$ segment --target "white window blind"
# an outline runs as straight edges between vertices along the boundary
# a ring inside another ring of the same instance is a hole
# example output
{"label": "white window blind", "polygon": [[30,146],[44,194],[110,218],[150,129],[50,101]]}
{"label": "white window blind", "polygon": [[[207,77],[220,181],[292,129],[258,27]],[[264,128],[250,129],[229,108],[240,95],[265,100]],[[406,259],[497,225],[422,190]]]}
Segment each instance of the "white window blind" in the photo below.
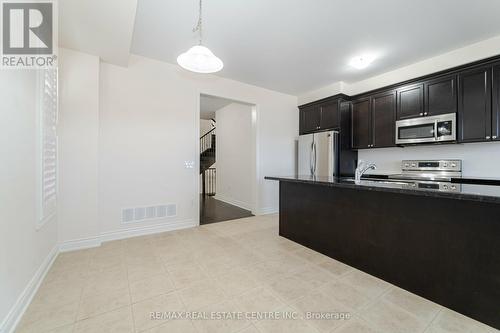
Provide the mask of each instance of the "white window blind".
{"label": "white window blind", "polygon": [[39,99],[40,151],[40,177],[39,181],[40,185],[40,218],[39,222],[43,224],[48,219],[56,213],[57,195],[57,158],[58,154],[57,123],[58,117],[57,113],[58,109],[58,100],[57,96],[58,88],[57,69],[45,69],[40,71]]}

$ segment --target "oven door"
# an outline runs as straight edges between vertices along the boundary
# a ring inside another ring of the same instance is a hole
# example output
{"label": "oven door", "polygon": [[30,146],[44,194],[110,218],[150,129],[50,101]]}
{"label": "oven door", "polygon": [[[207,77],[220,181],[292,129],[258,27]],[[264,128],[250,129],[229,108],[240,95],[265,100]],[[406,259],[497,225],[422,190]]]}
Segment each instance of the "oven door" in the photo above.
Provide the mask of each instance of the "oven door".
{"label": "oven door", "polygon": [[396,144],[410,144],[436,142],[452,141],[456,140],[456,113],[443,115],[418,118],[414,119],[402,120],[396,122]]}

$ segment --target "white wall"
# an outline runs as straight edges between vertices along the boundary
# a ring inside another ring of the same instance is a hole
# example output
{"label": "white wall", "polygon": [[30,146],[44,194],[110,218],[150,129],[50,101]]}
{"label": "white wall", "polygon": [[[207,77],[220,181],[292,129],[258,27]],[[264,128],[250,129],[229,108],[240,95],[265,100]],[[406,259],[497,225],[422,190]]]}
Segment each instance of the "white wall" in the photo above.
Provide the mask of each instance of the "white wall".
{"label": "white wall", "polygon": [[[133,226],[120,223],[122,208],[165,203],[177,203],[178,215],[174,218],[140,223],[140,227],[175,224],[182,222],[194,224],[198,222],[198,212],[199,118],[199,98],[201,93],[257,104],[259,137],[258,150],[259,168],[257,208],[259,213],[276,211],[278,207],[278,183],[263,180],[264,175],[293,174],[294,138],[298,133],[297,101],[296,97],[214,76],[199,75],[188,73],[177,66],[133,55],[128,69],[101,62],[100,80],[99,183],[99,217],[102,229],[106,233],[119,231]],[[195,161],[194,169],[186,169],[184,161]]]}
{"label": "white wall", "polygon": [[99,58],[62,48],[59,53],[59,89],[60,93],[59,106],[59,212],[59,237],[62,242],[96,236],[100,230],[98,220],[98,137],[99,121]]}
{"label": "white wall", "polygon": [[500,147],[500,143],[492,143],[475,143],[425,146],[416,146],[401,148],[388,148],[365,150],[360,150],[357,155],[361,159],[375,162],[377,166],[377,170],[369,172],[377,174],[401,173],[401,160],[406,159],[458,159],[463,160],[463,176],[476,178],[489,177],[500,178]]}
{"label": "white wall", "polygon": [[256,147],[253,143],[252,124],[252,106],[239,103],[233,103],[216,111],[217,130],[216,143],[216,158],[217,164],[216,187],[216,198],[226,202],[240,207],[249,210],[253,209],[253,200],[252,191],[254,166],[255,164],[253,151]]}
{"label": "white wall", "polygon": [[341,82],[335,82],[327,86],[298,96],[298,103],[300,105],[340,93],[344,93],[348,95],[354,95],[393,84],[422,76],[443,70],[472,62],[494,56],[499,54],[500,35],[453,51],[406,66],[370,78],[362,81],[349,83]]}
{"label": "white wall", "polygon": [[0,298],[0,331],[10,329],[26,301],[30,291],[36,283],[36,276],[49,260],[57,243],[57,222],[55,218],[46,222],[40,229],[36,231],[37,217],[37,146],[39,142],[37,135],[37,97],[36,72],[32,70],[2,70],[0,74],[0,154],[2,158],[0,165]]}

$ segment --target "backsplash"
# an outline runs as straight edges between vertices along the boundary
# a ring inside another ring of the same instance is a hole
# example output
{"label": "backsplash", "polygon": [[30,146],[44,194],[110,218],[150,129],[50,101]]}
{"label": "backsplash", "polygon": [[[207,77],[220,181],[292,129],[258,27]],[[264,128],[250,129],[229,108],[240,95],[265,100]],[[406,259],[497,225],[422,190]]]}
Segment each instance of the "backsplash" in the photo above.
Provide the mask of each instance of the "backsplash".
{"label": "backsplash", "polygon": [[365,160],[373,162],[377,165],[377,170],[367,172],[367,174],[389,174],[400,173],[401,169],[401,160],[448,159],[459,159],[463,161],[462,172],[464,177],[470,177],[481,178],[485,177],[500,178],[500,142],[493,142],[489,143],[479,143],[434,145],[411,146],[403,148],[387,148],[363,150],[359,150],[358,155],[359,159]]}

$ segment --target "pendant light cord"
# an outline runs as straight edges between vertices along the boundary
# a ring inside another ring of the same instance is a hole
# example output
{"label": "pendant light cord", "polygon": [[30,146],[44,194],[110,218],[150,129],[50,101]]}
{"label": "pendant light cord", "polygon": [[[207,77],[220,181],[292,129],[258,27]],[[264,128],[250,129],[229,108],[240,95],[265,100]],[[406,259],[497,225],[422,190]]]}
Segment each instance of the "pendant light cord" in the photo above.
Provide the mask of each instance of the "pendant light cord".
{"label": "pendant light cord", "polygon": [[193,30],[193,32],[199,32],[199,45],[202,45],[202,0],[200,0],[199,3],[199,18],[197,24]]}

